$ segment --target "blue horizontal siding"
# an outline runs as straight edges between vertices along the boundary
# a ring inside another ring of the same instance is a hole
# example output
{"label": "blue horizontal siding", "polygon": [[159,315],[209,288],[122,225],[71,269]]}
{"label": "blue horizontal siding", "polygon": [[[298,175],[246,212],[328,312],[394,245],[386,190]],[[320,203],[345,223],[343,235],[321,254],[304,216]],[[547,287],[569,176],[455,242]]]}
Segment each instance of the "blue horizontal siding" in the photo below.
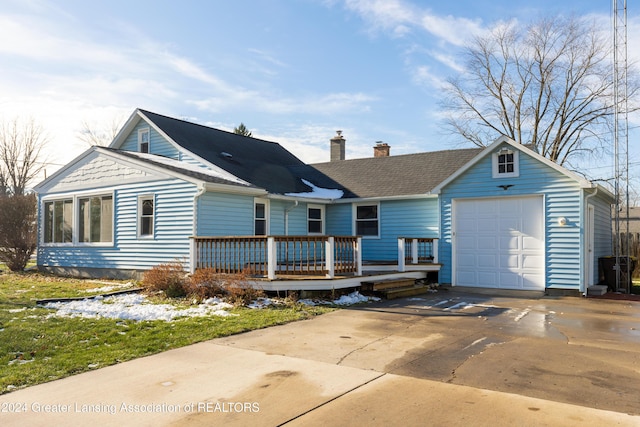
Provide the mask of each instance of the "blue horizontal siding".
{"label": "blue horizontal siding", "polygon": [[[443,189],[440,196],[441,224],[440,259],[444,265],[440,273],[440,280],[444,283],[452,283],[452,243],[451,239],[452,215],[452,200],[462,198],[474,198],[515,196],[544,195],[545,230],[546,244],[545,251],[546,287],[580,288],[582,227],[581,202],[582,191],[576,181],[538,161],[522,151],[519,157],[519,176],[514,178],[492,178],[492,160],[489,154]],[[559,217],[567,218],[567,226],[560,226],[557,221]],[[506,191],[497,186],[510,183],[514,185]]]}
{"label": "blue horizontal siding", "polygon": [[[122,186],[114,188],[115,223],[114,232],[114,245],[107,247],[81,245],[75,246],[41,246],[38,251],[38,264],[44,266],[55,266],[85,268],[146,269],[162,263],[178,261],[189,262],[189,238],[193,233],[193,201],[197,189],[195,185],[181,180],[168,180],[132,186]],[[138,196],[149,194],[155,194],[154,238],[138,238],[137,220],[138,216]]]}

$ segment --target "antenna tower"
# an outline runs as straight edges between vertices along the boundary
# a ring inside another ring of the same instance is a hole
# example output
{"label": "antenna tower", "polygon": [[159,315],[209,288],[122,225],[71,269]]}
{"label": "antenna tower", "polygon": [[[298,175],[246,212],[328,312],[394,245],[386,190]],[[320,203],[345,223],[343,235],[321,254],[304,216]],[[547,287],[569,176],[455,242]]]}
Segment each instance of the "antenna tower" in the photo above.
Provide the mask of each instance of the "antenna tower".
{"label": "antenna tower", "polygon": [[[616,277],[616,290],[624,289],[629,292],[628,286],[631,275],[631,264],[629,256],[629,189],[628,121],[627,48],[627,0],[613,0],[613,39],[614,47],[613,51],[614,79],[614,129],[615,219],[615,237],[614,252],[616,259],[615,265]],[[620,226],[621,222],[620,213],[623,208],[626,209],[625,221],[626,225],[623,239],[620,233]],[[624,255],[624,266],[620,262],[620,257]],[[623,196],[626,198],[623,206],[621,201]],[[626,274],[622,276],[622,268]],[[620,282],[624,276],[624,283]],[[626,253],[622,254],[623,249]]]}

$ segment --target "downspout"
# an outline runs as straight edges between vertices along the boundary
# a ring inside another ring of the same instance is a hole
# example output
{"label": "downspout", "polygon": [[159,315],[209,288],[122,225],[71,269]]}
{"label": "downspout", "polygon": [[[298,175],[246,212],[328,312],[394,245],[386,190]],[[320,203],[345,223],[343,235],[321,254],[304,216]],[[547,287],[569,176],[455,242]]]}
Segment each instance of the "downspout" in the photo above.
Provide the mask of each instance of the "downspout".
{"label": "downspout", "polygon": [[[198,190],[194,196],[193,206],[192,237],[197,236],[198,228],[198,205],[200,197],[206,193],[206,187],[205,183],[198,184]],[[194,240],[190,238],[190,242],[189,246],[190,250],[189,258],[190,262],[189,269],[192,274],[195,272],[195,247]]]}
{"label": "downspout", "polygon": [[285,225],[284,223],[285,229],[285,235],[289,235],[289,212],[296,208],[299,204],[298,200],[295,200],[293,205],[285,210],[284,212],[285,220]]}
{"label": "downspout", "polygon": [[[590,198],[594,197],[598,192],[598,187],[596,186],[594,192],[585,196],[584,200],[583,217],[584,218],[583,223],[586,231],[590,225],[585,223],[588,217],[589,203]],[[582,286],[584,287],[583,292],[583,296],[587,297],[587,290],[588,286],[586,280],[589,276],[589,272],[584,271],[585,279]],[[593,243],[594,241],[594,236],[590,236]],[[587,260],[584,256],[583,261]],[[588,252],[585,256],[589,256]],[[595,267],[592,264],[591,268]]]}

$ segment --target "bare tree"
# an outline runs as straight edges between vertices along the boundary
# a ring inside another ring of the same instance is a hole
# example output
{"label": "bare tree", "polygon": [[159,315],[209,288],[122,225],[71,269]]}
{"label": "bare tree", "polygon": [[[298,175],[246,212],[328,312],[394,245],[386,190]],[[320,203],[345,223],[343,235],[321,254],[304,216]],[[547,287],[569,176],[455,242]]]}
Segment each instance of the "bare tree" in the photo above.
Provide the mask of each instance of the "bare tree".
{"label": "bare tree", "polygon": [[98,145],[99,146],[106,146],[110,144],[117,135],[124,121],[123,117],[117,116],[119,117],[114,116],[109,123],[107,123],[103,126],[94,123],[90,123],[85,120],[82,123],[82,127],[78,134],[78,138],[90,146]]}
{"label": "bare tree", "polygon": [[11,121],[0,124],[0,193],[7,195],[24,195],[28,185],[45,167],[45,163],[42,157],[42,151],[48,140],[42,128],[32,119],[22,121],[17,118]]}
{"label": "bare tree", "polygon": [[[579,17],[553,17],[541,19],[523,27],[513,22],[496,26],[487,36],[477,38],[465,48],[466,70],[461,76],[448,80],[443,101],[446,114],[445,123],[449,131],[478,146],[486,146],[503,133],[521,144],[531,144],[538,153],[561,165],[565,164],[573,155],[602,148],[610,140],[613,115],[613,71],[610,54],[611,46],[595,23]],[[629,69],[629,96],[634,98],[639,88]]]}

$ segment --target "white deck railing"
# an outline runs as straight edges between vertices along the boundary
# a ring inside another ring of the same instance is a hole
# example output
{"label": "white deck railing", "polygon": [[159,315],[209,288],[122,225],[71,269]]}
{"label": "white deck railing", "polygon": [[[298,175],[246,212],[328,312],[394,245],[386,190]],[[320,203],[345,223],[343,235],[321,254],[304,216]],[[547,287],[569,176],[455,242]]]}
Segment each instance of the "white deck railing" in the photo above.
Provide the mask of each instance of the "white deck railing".
{"label": "white deck railing", "polygon": [[362,275],[362,263],[361,238],[353,236],[251,236],[201,237],[191,237],[191,271],[204,268],[211,268],[222,273],[245,273],[255,276],[261,276],[273,280],[280,276],[299,275],[333,278],[337,275]]}
{"label": "white deck railing", "polygon": [[438,239],[434,238],[398,238],[398,271],[402,272],[406,271],[407,265],[432,264],[438,264]]}

